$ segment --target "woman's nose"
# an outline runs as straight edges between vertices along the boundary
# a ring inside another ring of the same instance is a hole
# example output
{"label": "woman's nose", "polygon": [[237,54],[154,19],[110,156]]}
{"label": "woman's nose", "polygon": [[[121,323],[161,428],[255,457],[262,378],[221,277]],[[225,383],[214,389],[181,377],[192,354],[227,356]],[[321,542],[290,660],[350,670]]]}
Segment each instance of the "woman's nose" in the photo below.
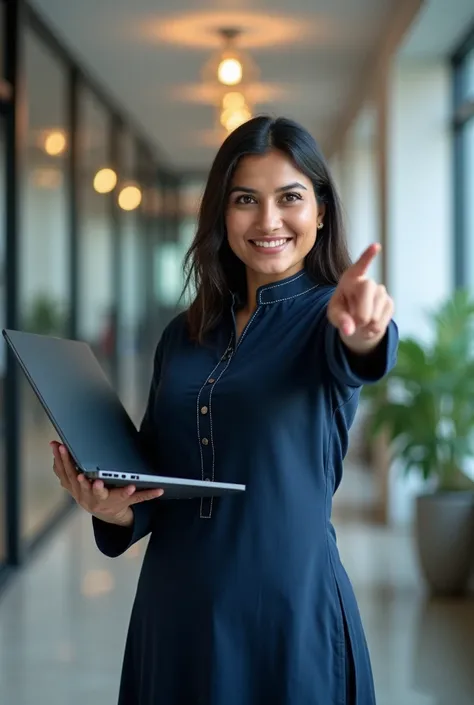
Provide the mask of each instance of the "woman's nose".
{"label": "woman's nose", "polygon": [[273,203],[262,203],[259,209],[258,218],[257,229],[263,233],[270,233],[281,228],[281,215],[278,206]]}

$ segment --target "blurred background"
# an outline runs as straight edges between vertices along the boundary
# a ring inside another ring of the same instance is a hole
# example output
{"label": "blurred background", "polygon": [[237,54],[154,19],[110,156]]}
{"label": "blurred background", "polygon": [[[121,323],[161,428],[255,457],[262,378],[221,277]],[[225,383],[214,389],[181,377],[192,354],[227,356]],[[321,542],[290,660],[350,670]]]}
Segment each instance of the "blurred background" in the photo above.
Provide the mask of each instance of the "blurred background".
{"label": "blurred background", "polygon": [[[383,254],[374,272],[394,297],[402,342],[399,365],[389,381],[364,394],[334,511],[342,557],[355,587],[367,633],[380,705],[472,705],[474,701],[474,495],[473,491],[474,379],[474,6],[470,0],[296,0],[134,1],[0,0],[0,325],[88,341],[136,424],[145,406],[155,344],[167,322],[180,310],[184,254],[194,235],[198,204],[212,158],[227,134],[253,115],[269,112],[298,120],[317,137],[329,161],[342,196],[353,258],[374,240],[383,243]],[[53,475],[49,442],[56,434],[2,342],[0,348],[0,698],[1,705],[115,704],[125,635],[145,541],[111,562],[94,547],[89,517],[75,509]]]}

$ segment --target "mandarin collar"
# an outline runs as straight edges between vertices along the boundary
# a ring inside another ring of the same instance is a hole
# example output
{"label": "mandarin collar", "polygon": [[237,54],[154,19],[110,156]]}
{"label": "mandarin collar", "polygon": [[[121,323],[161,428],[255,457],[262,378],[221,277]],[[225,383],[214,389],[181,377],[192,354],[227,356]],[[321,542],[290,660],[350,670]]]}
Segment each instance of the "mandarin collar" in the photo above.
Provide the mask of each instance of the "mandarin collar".
{"label": "mandarin collar", "polygon": [[[257,289],[257,306],[267,305],[289,300],[301,296],[314,289],[318,286],[305,269],[295,275],[279,281],[262,286]],[[237,294],[233,294],[233,301],[235,305],[241,303],[241,297]]]}

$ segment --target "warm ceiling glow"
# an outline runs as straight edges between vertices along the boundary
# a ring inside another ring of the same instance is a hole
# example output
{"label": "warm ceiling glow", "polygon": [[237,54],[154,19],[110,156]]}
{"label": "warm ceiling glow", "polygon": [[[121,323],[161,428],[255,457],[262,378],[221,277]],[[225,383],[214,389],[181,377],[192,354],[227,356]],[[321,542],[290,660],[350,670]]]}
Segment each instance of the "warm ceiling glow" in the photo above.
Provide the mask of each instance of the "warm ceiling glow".
{"label": "warm ceiling glow", "polygon": [[174,46],[189,47],[211,50],[218,50],[222,49],[221,27],[236,27],[240,29],[239,50],[249,50],[261,48],[272,48],[305,44],[311,48],[318,42],[332,43],[335,36],[340,36],[340,22],[335,26],[319,13],[296,19],[294,12],[279,13],[277,16],[264,11],[258,12],[254,8],[243,10],[216,9],[217,5],[224,6],[222,2],[213,4],[212,9],[182,12],[177,10],[175,14],[166,16],[156,13],[155,17],[146,16],[131,29],[140,41],[148,38],[155,44],[157,40],[164,41]]}
{"label": "warm ceiling glow", "polygon": [[64,133],[57,131],[52,132],[46,137],[44,147],[46,153],[52,156],[57,156],[64,152],[66,145],[66,139]]}
{"label": "warm ceiling glow", "polygon": [[[222,96],[223,86],[215,80],[215,70],[212,76],[212,82],[210,79],[206,82],[194,84],[181,84],[170,89],[170,96],[174,101],[215,106],[217,104],[223,104],[223,100]],[[259,82],[255,83],[246,83],[245,90],[246,100],[253,105],[260,103],[290,102],[293,95],[290,88],[291,84],[265,84]],[[231,96],[239,96],[240,94],[232,90],[225,95]]]}
{"label": "warm ceiling glow", "polygon": [[94,178],[94,188],[98,193],[103,194],[110,193],[115,187],[117,183],[117,176],[114,170],[107,168],[103,168],[97,172]]}
{"label": "warm ceiling glow", "polygon": [[57,189],[61,187],[63,180],[63,174],[58,168],[43,167],[34,169],[31,173],[31,180],[35,187],[46,189]]}
{"label": "warm ceiling glow", "polygon": [[222,104],[224,109],[229,109],[234,110],[245,107],[245,98],[243,94],[236,91],[232,91],[225,94],[222,100]]}
{"label": "warm ceiling glow", "polygon": [[220,120],[223,127],[230,133],[252,117],[251,113],[247,106],[245,106],[235,109],[226,109],[222,111]]}
{"label": "warm ceiling glow", "polygon": [[142,195],[141,191],[138,187],[134,186],[127,186],[121,190],[118,199],[119,206],[124,210],[131,211],[137,208],[140,204],[142,199]]}
{"label": "warm ceiling glow", "polygon": [[219,64],[217,72],[218,79],[222,84],[230,86],[239,84],[242,80],[243,74],[243,70],[241,62],[235,58],[225,58]]}

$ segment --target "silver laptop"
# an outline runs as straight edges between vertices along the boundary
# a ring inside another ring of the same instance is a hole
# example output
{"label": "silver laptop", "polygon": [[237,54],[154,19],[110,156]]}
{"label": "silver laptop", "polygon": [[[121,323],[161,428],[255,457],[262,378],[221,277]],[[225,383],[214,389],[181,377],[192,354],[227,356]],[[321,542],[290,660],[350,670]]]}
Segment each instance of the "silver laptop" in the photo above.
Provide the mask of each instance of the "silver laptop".
{"label": "silver laptop", "polygon": [[157,475],[149,465],[140,449],[138,431],[120,401],[88,344],[82,342],[12,330],[3,330],[3,335],[62,441],[67,448],[79,472],[83,473],[90,479],[102,479],[107,486],[113,487],[133,484],[139,489],[164,488],[163,499],[213,496],[245,492],[245,484],[223,483]]}

